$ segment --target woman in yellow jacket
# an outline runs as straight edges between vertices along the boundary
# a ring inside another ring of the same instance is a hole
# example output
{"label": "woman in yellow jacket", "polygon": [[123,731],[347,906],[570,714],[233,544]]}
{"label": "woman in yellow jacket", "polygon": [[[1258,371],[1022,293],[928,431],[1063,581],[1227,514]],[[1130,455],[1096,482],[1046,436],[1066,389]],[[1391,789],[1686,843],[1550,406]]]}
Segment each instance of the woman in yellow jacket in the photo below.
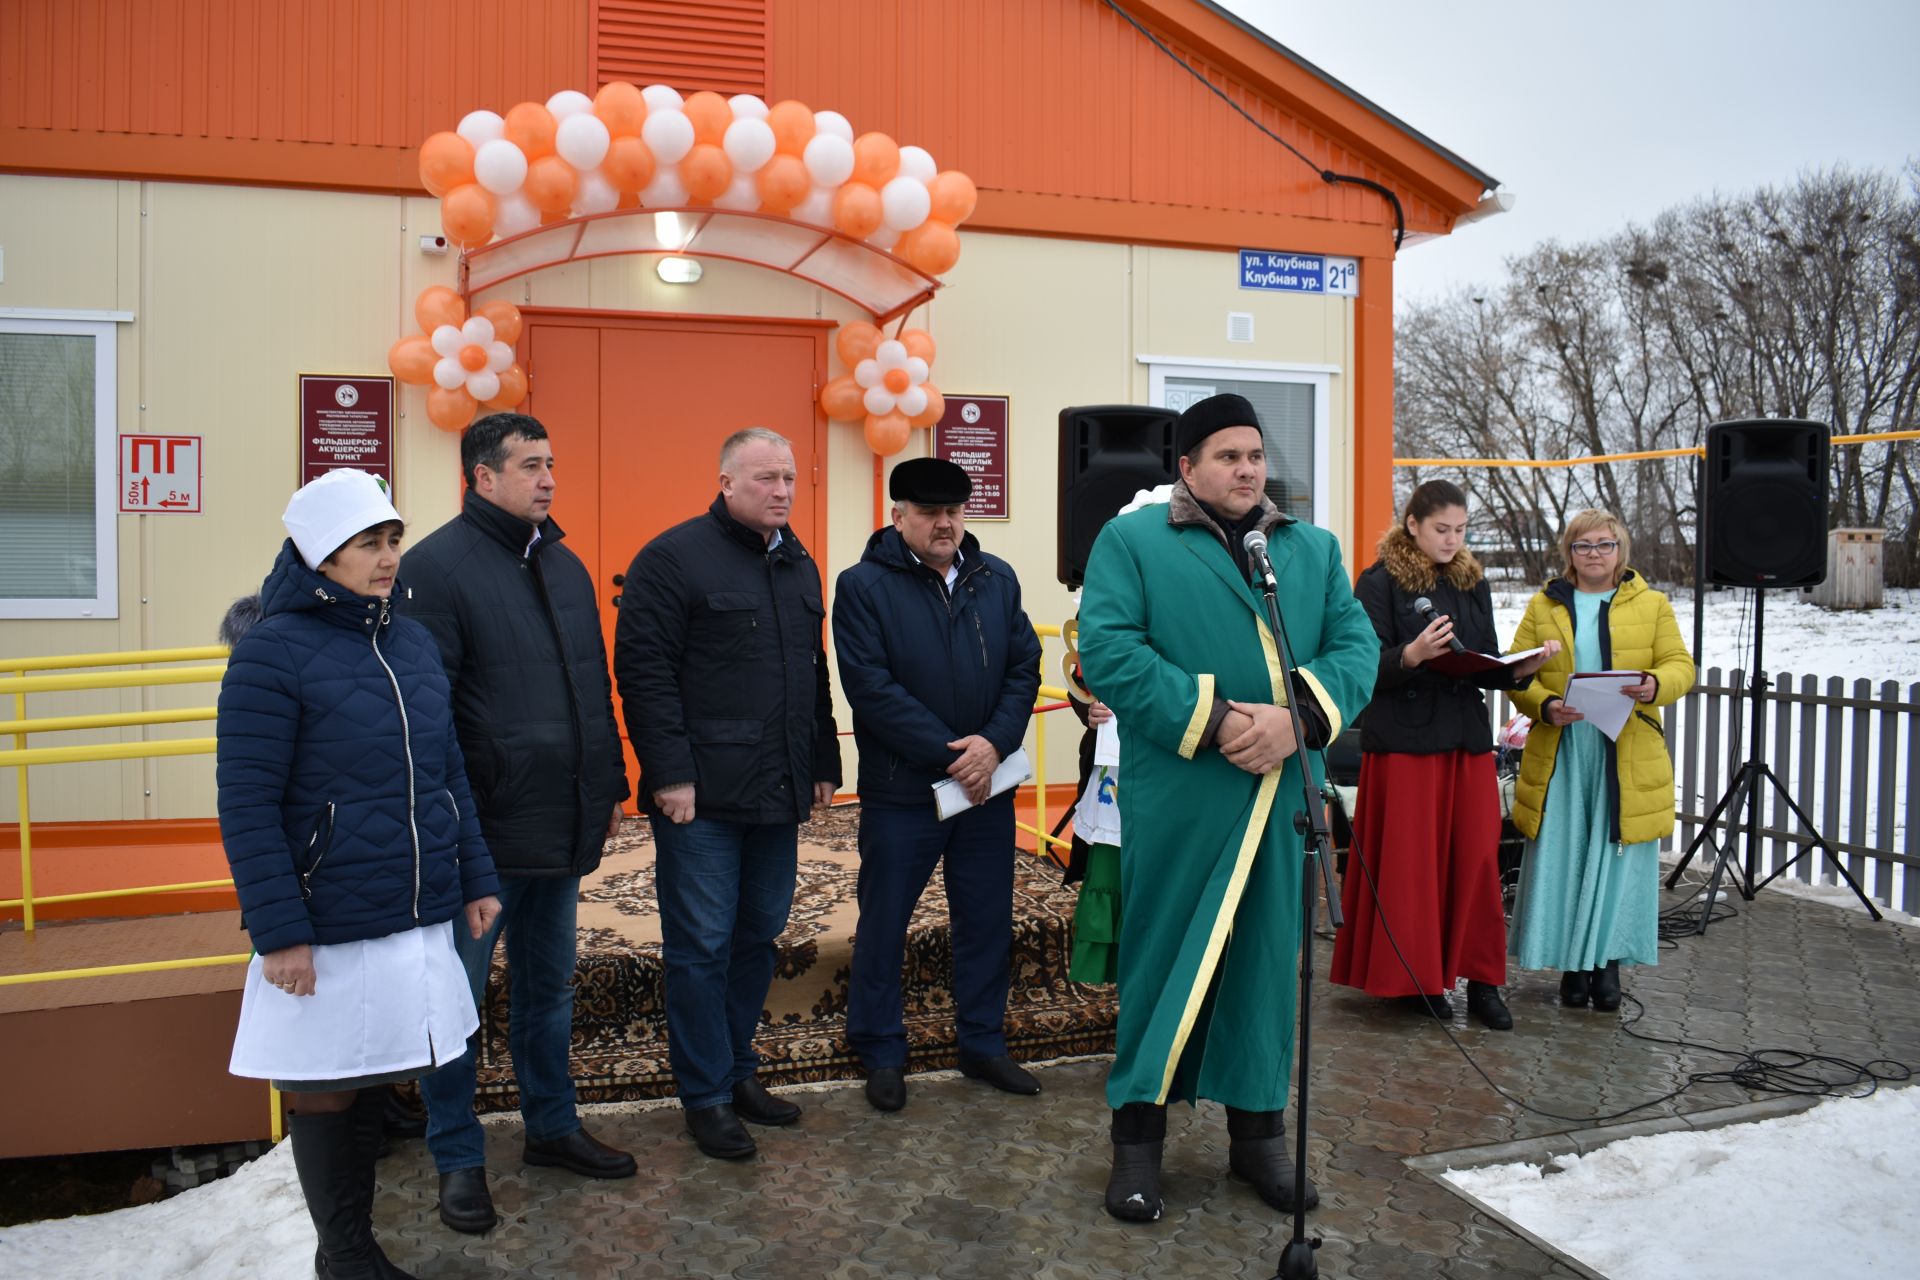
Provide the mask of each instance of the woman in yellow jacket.
{"label": "woman in yellow jacket", "polygon": [[[1511,816],[1528,839],[1508,946],[1521,968],[1560,968],[1562,1003],[1612,1012],[1620,1006],[1619,964],[1657,964],[1658,843],[1674,829],[1675,780],[1658,708],[1678,701],[1692,686],[1696,671],[1667,599],[1629,568],[1630,538],[1621,521],[1605,511],[1585,510],[1574,516],[1559,539],[1566,570],[1533,597],[1514,639],[1516,652],[1558,639],[1563,647],[1512,700],[1536,722],[1529,732]],[[1638,703],[1613,742],[1561,699],[1574,671],[1637,670],[1643,677],[1623,690]]]}

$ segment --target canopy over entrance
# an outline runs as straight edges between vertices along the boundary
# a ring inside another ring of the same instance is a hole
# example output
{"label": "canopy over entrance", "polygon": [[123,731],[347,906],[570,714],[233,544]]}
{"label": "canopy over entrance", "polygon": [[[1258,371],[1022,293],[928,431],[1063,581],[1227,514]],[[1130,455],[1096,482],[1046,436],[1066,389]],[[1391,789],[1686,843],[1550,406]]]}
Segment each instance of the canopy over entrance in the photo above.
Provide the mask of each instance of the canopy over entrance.
{"label": "canopy over entrance", "polygon": [[460,290],[464,297],[545,267],[617,255],[684,256],[742,262],[789,274],[831,291],[867,311],[880,324],[903,315],[932,297],[941,282],[891,253],[837,231],[768,214],[701,207],[669,209],[642,208],[581,216],[546,225],[469,251],[460,259]]}

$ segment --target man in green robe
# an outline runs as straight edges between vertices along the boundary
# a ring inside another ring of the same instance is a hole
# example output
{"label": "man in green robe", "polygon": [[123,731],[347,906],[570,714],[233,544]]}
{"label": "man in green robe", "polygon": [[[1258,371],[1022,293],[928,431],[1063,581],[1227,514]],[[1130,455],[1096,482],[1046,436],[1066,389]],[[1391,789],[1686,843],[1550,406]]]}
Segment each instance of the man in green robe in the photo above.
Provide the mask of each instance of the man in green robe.
{"label": "man in green robe", "polygon": [[[1264,495],[1266,460],[1257,414],[1243,397],[1219,394],[1190,407],[1175,428],[1180,474],[1168,502],[1116,517],[1097,538],[1085,573],[1079,644],[1086,684],[1116,712],[1127,781],[1119,792],[1123,835],[1116,1058],[1108,1082],[1115,1159],[1105,1207],[1119,1219],[1146,1221],[1160,1217],[1159,1169],[1168,1101],[1214,1099],[1227,1107],[1230,1167],[1276,1207],[1291,1208],[1295,1173],[1283,1136],[1297,997],[1304,843],[1292,824],[1302,796],[1288,699],[1297,703],[1309,748],[1327,743],[1369,700],[1378,659],[1378,638],[1352,591],[1336,538],[1279,512]],[[1285,690],[1262,599],[1250,585],[1243,536],[1255,528],[1267,533],[1280,610],[1298,670],[1292,691]]]}

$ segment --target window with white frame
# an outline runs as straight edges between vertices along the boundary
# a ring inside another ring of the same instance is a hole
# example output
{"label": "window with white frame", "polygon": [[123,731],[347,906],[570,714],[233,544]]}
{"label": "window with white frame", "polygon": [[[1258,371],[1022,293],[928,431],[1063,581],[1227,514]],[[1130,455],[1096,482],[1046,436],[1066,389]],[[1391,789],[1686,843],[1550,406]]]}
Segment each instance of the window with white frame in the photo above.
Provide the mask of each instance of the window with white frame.
{"label": "window with white frame", "polygon": [[111,319],[56,318],[56,312],[24,317],[0,313],[0,619],[117,618],[116,474],[117,469],[115,321]]}
{"label": "window with white frame", "polygon": [[1330,515],[1328,412],[1332,367],[1247,361],[1178,360],[1143,356],[1151,371],[1150,397],[1154,405],[1178,411],[1215,394],[1240,394],[1253,405],[1261,421],[1268,462],[1267,494],[1281,511],[1305,521],[1326,525]]}

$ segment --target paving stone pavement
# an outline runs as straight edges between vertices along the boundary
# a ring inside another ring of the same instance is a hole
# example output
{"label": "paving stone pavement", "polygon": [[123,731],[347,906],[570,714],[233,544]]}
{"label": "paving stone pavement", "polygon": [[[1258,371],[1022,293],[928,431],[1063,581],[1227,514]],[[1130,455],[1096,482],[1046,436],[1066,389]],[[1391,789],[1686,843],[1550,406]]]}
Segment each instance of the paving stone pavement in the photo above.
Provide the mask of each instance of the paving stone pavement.
{"label": "paving stone pavement", "polygon": [[[721,1277],[840,1280],[1171,1277],[1272,1277],[1290,1224],[1225,1172],[1224,1116],[1216,1105],[1176,1109],[1169,1125],[1162,1222],[1135,1227],[1110,1220],[1100,1208],[1108,1161],[1103,1061],[1043,1066],[1040,1098],[1010,1098],[950,1073],[909,1079],[909,1107],[889,1116],[870,1110],[857,1084],[787,1092],[806,1112],[794,1128],[754,1130],[762,1152],[752,1162],[715,1162],[698,1154],[674,1109],[595,1108],[587,1123],[598,1136],[637,1155],[639,1175],[619,1182],[591,1183],[560,1170],[521,1168],[517,1119],[488,1124],[489,1158],[500,1225],[483,1238],[449,1232],[435,1215],[437,1179],[421,1142],[402,1143],[384,1163],[376,1217],[388,1255],[421,1277]],[[1570,1277],[1578,1274],[1408,1166],[1407,1158],[1750,1103],[1760,1095],[1718,1083],[1612,1122],[1595,1118],[1673,1089],[1685,1073],[1730,1066],[1727,1057],[1629,1038],[1617,1017],[1559,1007],[1556,974],[1518,974],[1507,992],[1517,1028],[1502,1035],[1456,1020],[1453,1031],[1502,1088],[1566,1119],[1527,1114],[1493,1094],[1434,1024],[1343,988],[1317,988],[1311,1169],[1323,1196],[1309,1229],[1324,1238],[1320,1274],[1366,1280],[1402,1277]],[[1734,1048],[1778,1047],[1920,1065],[1920,931],[1769,891],[1708,933],[1662,953],[1659,967],[1630,971],[1625,986],[1646,1008],[1637,1030]],[[1321,975],[1331,948],[1316,946]]]}

